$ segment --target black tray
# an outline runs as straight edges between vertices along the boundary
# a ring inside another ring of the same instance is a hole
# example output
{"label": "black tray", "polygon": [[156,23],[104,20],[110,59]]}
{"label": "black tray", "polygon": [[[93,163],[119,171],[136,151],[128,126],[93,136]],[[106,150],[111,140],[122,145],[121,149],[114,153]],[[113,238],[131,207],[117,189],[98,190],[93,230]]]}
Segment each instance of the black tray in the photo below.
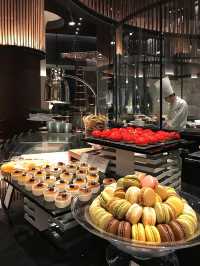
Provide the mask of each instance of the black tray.
{"label": "black tray", "polygon": [[107,146],[111,147],[140,153],[144,154],[148,154],[150,155],[177,149],[184,145],[188,143],[186,140],[181,140],[183,139],[178,140],[168,141],[166,142],[149,145],[141,146],[133,144],[130,144],[122,142],[116,142],[109,140],[102,139],[90,137],[88,137],[84,139],[87,143],[88,142],[101,145],[103,146]]}
{"label": "black tray", "polygon": [[4,181],[11,185],[17,190],[25,197],[32,201],[33,202],[41,208],[52,216],[52,217],[56,217],[64,214],[68,212],[71,212],[71,207],[69,206],[65,208],[58,208],[56,207],[54,202],[49,202],[45,201],[43,196],[34,196],[31,191],[27,191],[24,187],[19,185],[17,182],[18,181],[12,181],[8,178],[4,177]]}

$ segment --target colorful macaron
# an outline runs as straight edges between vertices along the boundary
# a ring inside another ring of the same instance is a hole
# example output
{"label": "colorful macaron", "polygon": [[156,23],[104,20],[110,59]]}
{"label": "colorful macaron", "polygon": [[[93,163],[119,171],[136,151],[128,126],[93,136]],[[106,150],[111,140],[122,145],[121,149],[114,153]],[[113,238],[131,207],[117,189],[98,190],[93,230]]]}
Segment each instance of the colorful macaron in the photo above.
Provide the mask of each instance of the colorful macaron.
{"label": "colorful macaron", "polygon": [[155,205],[156,199],[156,194],[153,189],[148,187],[145,187],[140,190],[139,201],[139,203],[144,206],[151,207]]}
{"label": "colorful macaron", "polygon": [[156,214],[154,208],[150,207],[145,207],[143,208],[142,221],[144,225],[155,225],[156,223]]}
{"label": "colorful macaron", "polygon": [[130,222],[132,224],[136,224],[140,221],[140,217],[141,218],[143,213],[143,209],[139,204],[135,203],[134,203],[129,209],[126,214],[126,220]]}
{"label": "colorful macaron", "polygon": [[144,242],[146,241],[146,237],[144,225],[141,223],[137,223],[139,224],[134,224],[132,227],[132,239],[135,241],[140,241]]}
{"label": "colorful macaron", "polygon": [[184,231],[182,227],[176,220],[172,220],[169,224],[169,225],[173,232],[174,233],[175,241],[178,241],[183,240],[185,235],[184,236]]}
{"label": "colorful macaron", "polygon": [[154,177],[150,175],[146,175],[143,179],[142,177],[141,184],[141,186],[144,187],[149,187],[153,189],[155,189],[158,185],[158,180]]}
{"label": "colorful macaron", "polygon": [[125,198],[127,200],[132,204],[134,203],[138,203],[140,194],[140,188],[133,186],[127,189],[129,190],[126,191]]}
{"label": "colorful macaron", "polygon": [[145,225],[145,231],[146,241],[149,242],[153,243],[157,243],[159,244],[161,242],[161,238],[160,234],[158,230],[155,226],[149,225]]}
{"label": "colorful macaron", "polygon": [[119,236],[127,239],[131,239],[131,227],[130,223],[125,221],[121,221],[119,224],[117,233],[118,235]]}
{"label": "colorful macaron", "polygon": [[123,199],[125,198],[125,192],[123,188],[116,188],[116,190],[114,192],[114,197],[117,197]]}
{"label": "colorful macaron", "polygon": [[162,242],[171,242],[175,241],[175,236],[173,231],[171,227],[167,224],[161,224],[157,225],[157,228],[159,232],[161,239]]}
{"label": "colorful macaron", "polygon": [[167,188],[161,185],[159,185],[155,188],[155,192],[159,195],[162,200],[162,201],[166,200],[168,196],[167,189]]}
{"label": "colorful macaron", "polygon": [[170,196],[166,201],[166,202],[171,208],[175,210],[176,214],[176,216],[180,215],[183,212],[184,204],[181,198],[180,198],[176,196]]}

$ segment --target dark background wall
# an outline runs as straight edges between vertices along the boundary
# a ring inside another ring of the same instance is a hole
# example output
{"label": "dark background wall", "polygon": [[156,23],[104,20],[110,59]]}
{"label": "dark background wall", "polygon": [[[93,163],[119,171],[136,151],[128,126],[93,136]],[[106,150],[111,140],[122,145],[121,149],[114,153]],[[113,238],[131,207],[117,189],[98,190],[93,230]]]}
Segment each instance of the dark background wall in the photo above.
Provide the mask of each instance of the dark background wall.
{"label": "dark background wall", "polygon": [[24,50],[20,48],[12,48],[0,47],[0,56],[1,60],[0,69],[0,137],[7,137],[15,132],[19,132],[27,128],[27,123],[26,119],[30,110],[40,108],[41,103],[40,88],[40,57],[34,54]]}

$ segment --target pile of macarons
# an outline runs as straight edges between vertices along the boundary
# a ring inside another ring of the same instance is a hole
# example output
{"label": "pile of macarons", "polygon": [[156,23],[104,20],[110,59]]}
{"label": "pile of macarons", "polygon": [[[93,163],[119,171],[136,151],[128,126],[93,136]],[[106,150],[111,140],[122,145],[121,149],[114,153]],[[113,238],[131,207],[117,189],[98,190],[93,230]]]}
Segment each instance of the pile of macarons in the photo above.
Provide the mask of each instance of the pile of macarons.
{"label": "pile of macarons", "polygon": [[94,138],[107,139],[116,142],[121,142],[139,145],[140,146],[150,145],[155,144],[160,142],[164,142],[172,140],[178,140],[181,138],[179,133],[177,132],[170,132],[161,130],[157,131],[154,131],[150,129],[136,128],[132,127],[128,127],[126,128],[116,128],[100,130],[95,130],[91,133]]}
{"label": "pile of macarons", "polygon": [[101,230],[103,230],[110,234],[135,241],[139,241],[148,244],[158,244],[165,242],[184,241],[193,236],[197,230],[198,224],[198,219],[196,213],[185,199],[181,198],[172,187],[163,186],[159,184],[156,178],[142,173],[138,173],[133,175],[129,175],[119,179],[116,184],[108,186],[94,199],[89,208],[89,212],[92,223]]}

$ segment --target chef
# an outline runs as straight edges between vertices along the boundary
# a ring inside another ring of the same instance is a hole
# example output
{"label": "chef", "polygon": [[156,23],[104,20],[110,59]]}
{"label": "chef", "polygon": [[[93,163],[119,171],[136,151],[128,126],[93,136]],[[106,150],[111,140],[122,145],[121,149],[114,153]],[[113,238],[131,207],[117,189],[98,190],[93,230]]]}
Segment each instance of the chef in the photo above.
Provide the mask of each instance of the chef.
{"label": "chef", "polygon": [[[163,97],[165,101],[169,103],[169,108],[167,116],[167,120],[164,126],[170,129],[180,130],[186,127],[188,112],[188,105],[185,100],[180,98],[181,97],[176,96],[171,85],[171,83],[168,77],[164,77],[162,80],[162,85]],[[154,84],[157,89],[160,89],[160,80],[159,80]]]}

